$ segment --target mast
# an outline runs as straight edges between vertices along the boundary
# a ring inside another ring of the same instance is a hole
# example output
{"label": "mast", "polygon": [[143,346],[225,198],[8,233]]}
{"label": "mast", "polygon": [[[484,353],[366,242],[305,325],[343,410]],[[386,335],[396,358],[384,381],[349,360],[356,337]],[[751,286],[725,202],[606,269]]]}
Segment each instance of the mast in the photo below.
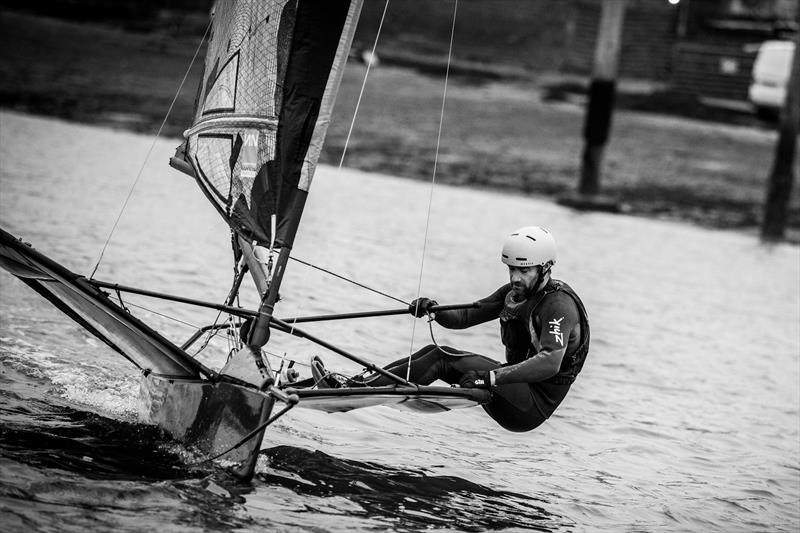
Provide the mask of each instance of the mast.
{"label": "mast", "polygon": [[331,0],[313,1],[302,0],[298,3],[292,52],[289,60],[284,88],[284,104],[282,116],[279,120],[278,144],[284,151],[280,152],[287,162],[291,161],[291,152],[298,148],[294,142],[281,142],[299,135],[302,140],[298,144],[302,150],[307,134],[307,124],[295,122],[293,107],[311,104],[312,109],[318,104],[316,122],[305,146],[306,153],[302,160],[297,188],[292,195],[289,214],[281,241],[281,248],[273,268],[267,290],[259,307],[259,315],[250,331],[247,344],[252,347],[261,347],[269,341],[269,326],[300,221],[317,162],[328,127],[362,4],[362,0]]}

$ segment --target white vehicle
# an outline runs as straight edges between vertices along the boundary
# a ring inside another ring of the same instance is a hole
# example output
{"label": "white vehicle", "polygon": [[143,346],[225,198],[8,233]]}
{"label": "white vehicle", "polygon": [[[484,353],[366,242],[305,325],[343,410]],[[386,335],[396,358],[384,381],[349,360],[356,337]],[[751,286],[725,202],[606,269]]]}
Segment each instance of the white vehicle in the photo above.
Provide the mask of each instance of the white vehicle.
{"label": "white vehicle", "polygon": [[752,80],[748,90],[749,100],[754,104],[758,116],[774,118],[778,115],[786,97],[795,45],[793,41],[775,40],[763,42],[759,48],[752,70]]}

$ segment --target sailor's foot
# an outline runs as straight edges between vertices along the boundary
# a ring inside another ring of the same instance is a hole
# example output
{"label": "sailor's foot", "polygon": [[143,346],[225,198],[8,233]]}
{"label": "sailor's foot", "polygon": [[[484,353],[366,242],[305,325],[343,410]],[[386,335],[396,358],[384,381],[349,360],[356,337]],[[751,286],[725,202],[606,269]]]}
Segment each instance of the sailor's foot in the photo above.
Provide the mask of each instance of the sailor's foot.
{"label": "sailor's foot", "polygon": [[315,355],[311,358],[310,365],[312,374],[315,385],[321,388],[363,387],[367,386],[363,379],[355,377],[350,378],[338,373],[333,373],[326,370],[320,357]]}
{"label": "sailor's foot", "polygon": [[326,370],[320,357],[315,355],[311,358],[310,365],[313,378],[316,385],[321,388],[339,388],[347,386],[347,378],[339,374],[332,373]]}
{"label": "sailor's foot", "polygon": [[347,387],[367,387],[369,386],[365,381],[363,377],[359,376],[355,376],[347,379]]}

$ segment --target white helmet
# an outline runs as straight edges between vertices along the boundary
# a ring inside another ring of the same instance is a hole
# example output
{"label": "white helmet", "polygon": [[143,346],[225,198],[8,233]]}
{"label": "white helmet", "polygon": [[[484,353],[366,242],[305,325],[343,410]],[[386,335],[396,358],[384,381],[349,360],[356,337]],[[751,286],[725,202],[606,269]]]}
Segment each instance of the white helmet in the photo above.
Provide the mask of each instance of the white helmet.
{"label": "white helmet", "polygon": [[541,266],[546,270],[556,262],[556,247],[554,238],[546,229],[536,226],[527,226],[519,229],[506,238],[503,247],[501,261],[507,265],[517,267]]}

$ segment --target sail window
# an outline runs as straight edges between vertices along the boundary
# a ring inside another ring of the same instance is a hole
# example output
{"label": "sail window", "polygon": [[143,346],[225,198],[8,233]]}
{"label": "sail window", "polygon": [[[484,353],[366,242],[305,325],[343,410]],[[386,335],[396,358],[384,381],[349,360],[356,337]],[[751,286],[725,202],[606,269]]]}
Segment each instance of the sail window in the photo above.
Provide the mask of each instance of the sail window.
{"label": "sail window", "polygon": [[213,193],[216,200],[224,206],[228,204],[229,191],[231,180],[231,159],[233,144],[233,135],[204,135],[197,136],[196,151],[196,167],[207,186],[209,191]]}
{"label": "sail window", "polygon": [[203,109],[203,115],[214,113],[229,112],[235,111],[236,107],[236,97],[239,62],[239,54],[237,50],[225,64],[211,83],[207,93]]}

